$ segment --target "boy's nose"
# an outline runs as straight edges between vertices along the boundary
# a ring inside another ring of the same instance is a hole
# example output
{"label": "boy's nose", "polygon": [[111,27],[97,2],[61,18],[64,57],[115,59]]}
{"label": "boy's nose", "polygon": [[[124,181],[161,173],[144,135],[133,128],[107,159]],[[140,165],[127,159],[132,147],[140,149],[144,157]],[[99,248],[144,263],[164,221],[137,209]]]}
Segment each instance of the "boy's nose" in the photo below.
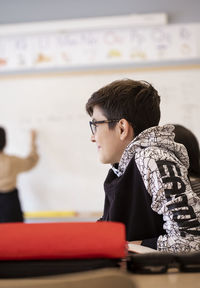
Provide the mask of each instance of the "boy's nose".
{"label": "boy's nose", "polygon": [[91,142],[96,142],[94,134],[92,134],[91,137]]}

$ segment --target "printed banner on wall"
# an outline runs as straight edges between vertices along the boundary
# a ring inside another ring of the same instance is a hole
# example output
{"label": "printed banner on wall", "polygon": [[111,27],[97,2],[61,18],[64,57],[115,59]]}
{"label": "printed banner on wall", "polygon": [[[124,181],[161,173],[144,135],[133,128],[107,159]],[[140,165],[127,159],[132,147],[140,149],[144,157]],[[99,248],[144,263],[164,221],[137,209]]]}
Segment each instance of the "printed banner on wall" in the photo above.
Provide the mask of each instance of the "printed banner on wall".
{"label": "printed banner on wall", "polygon": [[24,70],[32,70],[54,68],[68,68],[89,67],[101,65],[136,63],[142,63],[192,59],[198,58],[197,39],[197,32],[200,28],[200,25],[191,25],[169,25],[141,27],[132,27],[93,29],[84,29],[67,31],[31,33],[0,36],[0,72]]}

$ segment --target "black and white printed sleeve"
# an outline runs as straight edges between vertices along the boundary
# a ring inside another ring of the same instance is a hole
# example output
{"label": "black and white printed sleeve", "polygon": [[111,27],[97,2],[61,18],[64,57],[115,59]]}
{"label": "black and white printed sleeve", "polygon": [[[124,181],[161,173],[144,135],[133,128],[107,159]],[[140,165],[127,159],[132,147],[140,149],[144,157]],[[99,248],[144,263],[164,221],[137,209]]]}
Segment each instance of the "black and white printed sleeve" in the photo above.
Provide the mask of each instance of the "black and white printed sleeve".
{"label": "black and white printed sleeve", "polygon": [[135,156],[135,160],[144,182],[146,189],[152,198],[152,202],[151,206],[152,210],[161,215],[163,215],[165,235],[160,235],[157,240],[157,249],[161,251],[172,252],[181,252],[200,251],[200,198],[192,190],[187,174],[187,169],[175,155],[168,150],[162,149],[158,149],[155,147],[149,147],[149,148],[138,150]]}

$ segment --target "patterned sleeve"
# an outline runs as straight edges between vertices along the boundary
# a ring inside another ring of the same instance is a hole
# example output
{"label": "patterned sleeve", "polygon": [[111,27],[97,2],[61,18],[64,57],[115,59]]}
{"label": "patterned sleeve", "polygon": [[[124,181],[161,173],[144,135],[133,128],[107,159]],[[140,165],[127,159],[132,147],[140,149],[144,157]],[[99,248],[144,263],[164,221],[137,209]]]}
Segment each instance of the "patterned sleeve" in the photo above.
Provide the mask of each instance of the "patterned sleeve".
{"label": "patterned sleeve", "polygon": [[136,157],[136,163],[144,182],[146,188],[152,199],[151,209],[163,216],[164,223],[163,227],[167,234],[159,236],[157,243],[157,249],[161,251],[172,252],[179,252],[200,251],[200,200],[192,190],[187,175],[187,170],[177,158],[173,154],[168,151],[155,149],[145,149],[139,152],[141,153]]}

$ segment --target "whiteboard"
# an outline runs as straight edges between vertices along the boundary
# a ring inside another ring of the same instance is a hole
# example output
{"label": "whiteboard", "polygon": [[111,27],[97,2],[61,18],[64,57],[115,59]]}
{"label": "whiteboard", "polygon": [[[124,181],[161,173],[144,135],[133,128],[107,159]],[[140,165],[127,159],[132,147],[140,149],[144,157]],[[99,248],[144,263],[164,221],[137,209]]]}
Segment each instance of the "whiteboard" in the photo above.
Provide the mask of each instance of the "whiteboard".
{"label": "whiteboard", "polygon": [[85,104],[92,93],[103,86],[117,79],[129,78],[150,81],[158,91],[161,97],[161,124],[170,123],[180,123],[191,129],[200,140],[200,131],[199,127],[200,119],[200,97],[199,93],[200,67],[196,69],[187,67],[187,69],[173,69],[145,70],[109,71],[105,72],[49,74],[22,76],[9,76],[0,78],[0,124],[7,128],[8,140],[7,152],[21,156],[25,156],[29,152],[30,138],[29,131],[33,128],[38,131],[38,145],[40,160],[37,166],[32,170],[19,176],[18,186],[24,212],[39,211],[102,211],[104,199],[103,182],[110,166],[101,164],[98,159],[96,145],[90,141],[89,117],[85,111]]}

